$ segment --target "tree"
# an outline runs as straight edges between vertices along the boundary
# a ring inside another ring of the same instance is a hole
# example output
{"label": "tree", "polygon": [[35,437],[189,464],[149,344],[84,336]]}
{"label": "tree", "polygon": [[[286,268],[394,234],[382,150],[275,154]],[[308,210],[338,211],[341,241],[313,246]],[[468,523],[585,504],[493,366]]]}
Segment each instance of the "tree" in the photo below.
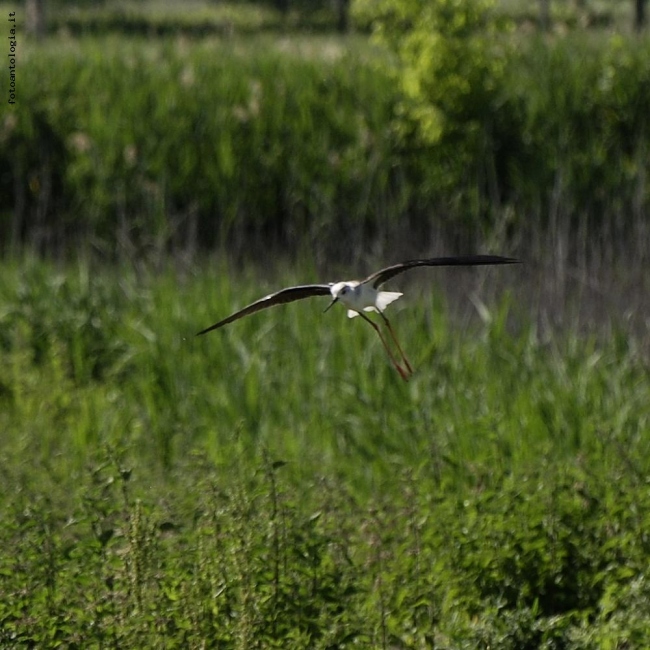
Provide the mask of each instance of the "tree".
{"label": "tree", "polygon": [[382,0],[379,4],[376,18],[373,24],[376,34],[395,51],[401,64],[397,81],[401,85],[405,99],[400,112],[416,125],[419,137],[425,142],[438,145],[448,138],[458,144],[457,139],[464,141],[471,140],[478,132],[485,118],[491,113],[503,76],[508,44],[503,37],[505,31],[509,30],[509,23],[499,18],[492,12],[493,0]]}

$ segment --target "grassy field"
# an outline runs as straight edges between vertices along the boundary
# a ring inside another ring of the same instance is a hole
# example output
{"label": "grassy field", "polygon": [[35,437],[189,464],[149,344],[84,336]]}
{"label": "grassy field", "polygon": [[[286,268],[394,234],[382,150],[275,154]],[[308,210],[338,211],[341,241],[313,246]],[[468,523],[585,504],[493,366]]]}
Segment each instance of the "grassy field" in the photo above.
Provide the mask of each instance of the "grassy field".
{"label": "grassy field", "polygon": [[[332,16],[277,12],[254,4],[149,2],[57,8],[45,43],[20,41],[19,110],[0,112],[0,229],[4,256],[0,263],[0,648],[150,648],[613,649],[650,648],[650,482],[650,352],[647,262],[647,39],[625,40],[631,2],[552,3],[552,35],[531,39],[539,5],[503,0],[497,9],[513,19],[522,43],[490,121],[492,139],[470,164],[415,145],[398,119],[405,107],[389,71],[397,59],[359,35],[313,34],[332,27]],[[407,384],[400,379],[368,325],[316,299],[274,309],[197,339],[194,333],[277,286],[359,275],[404,257],[466,248],[522,256],[526,264],[498,269],[414,272],[393,285],[407,294],[391,308],[391,319],[417,372]],[[354,10],[358,30],[369,30],[360,1]],[[25,245],[62,260],[58,263],[25,253]],[[449,116],[464,131],[462,109]]]}
{"label": "grassy field", "polygon": [[411,290],[393,309],[393,322],[417,371],[410,383],[400,381],[369,327],[315,300],[278,308],[197,340],[193,334],[236,307],[285,282],[321,279],[307,264],[297,273],[236,272],[223,265],[145,271],[94,269],[83,262],[60,267],[27,259],[3,263],[0,296],[1,425],[0,462],[4,488],[0,503],[0,643],[2,647],[329,648],[595,648],[641,647],[650,643],[648,570],[650,373],[638,340],[622,330],[602,341],[569,330],[550,338],[534,327],[535,315],[504,295],[494,302],[485,287],[521,284],[521,268],[458,272],[484,317],[460,322],[438,285],[444,277],[431,273],[398,284]]}

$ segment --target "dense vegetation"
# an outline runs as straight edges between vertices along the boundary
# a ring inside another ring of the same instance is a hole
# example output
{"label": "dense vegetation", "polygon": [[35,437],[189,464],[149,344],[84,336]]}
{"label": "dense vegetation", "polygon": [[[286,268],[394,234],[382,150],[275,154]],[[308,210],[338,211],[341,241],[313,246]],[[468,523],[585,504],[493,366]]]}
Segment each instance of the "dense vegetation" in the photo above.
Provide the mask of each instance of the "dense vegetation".
{"label": "dense vegetation", "polygon": [[618,648],[648,645],[647,529],[650,522],[649,461],[650,373],[634,342],[622,333],[606,344],[570,335],[545,340],[535,328],[521,324],[519,334],[509,334],[507,322],[525,317],[506,303],[488,307],[489,319],[469,329],[451,326],[443,303],[422,297],[392,318],[418,371],[406,385],[387,361],[371,329],[335,310],[324,316],[317,301],[276,309],[205,339],[192,338],[195,330],[282,280],[230,284],[224,269],[180,277],[169,271],[150,276],[30,263],[21,267],[3,265],[1,361],[2,365],[0,469],[3,473],[0,638],[3,647],[279,647]]}
{"label": "dense vegetation", "polygon": [[188,47],[182,42],[145,43],[108,40],[66,44],[63,48],[47,44],[33,55],[25,71],[24,110],[5,115],[4,190],[8,193],[18,187],[17,209],[4,211],[5,225],[13,217],[18,239],[40,228],[44,236],[66,238],[71,234],[112,242],[119,223],[126,238],[149,245],[157,239],[183,241],[192,236],[211,246],[233,231],[242,238],[262,234],[317,233],[345,210],[352,223],[368,219],[388,191],[392,160],[385,128],[390,114],[390,81],[347,54],[341,58],[335,42],[333,62],[302,60],[300,49],[287,55],[253,41],[234,48],[230,43],[209,42]]}
{"label": "dense vegetation", "polygon": [[[353,8],[356,36],[322,34],[332,16],[276,11],[268,6],[156,2],[59,5],[43,44],[20,39],[17,109],[0,104],[0,419],[0,648],[409,648],[618,649],[650,647],[648,561],[650,513],[650,380],[647,311],[650,42],[621,30],[620,2],[553,3],[551,30],[537,35],[529,4],[504,0],[494,7],[482,2],[358,1]],[[391,308],[392,321],[417,372],[409,383],[400,380],[368,326],[314,300],[274,309],[197,340],[194,333],[237,307],[284,284],[354,277],[405,254],[448,252],[457,247],[521,255],[526,264],[500,269],[424,273],[426,290],[418,289],[416,272],[397,283],[407,295]]]}
{"label": "dense vegetation", "polygon": [[618,35],[579,33],[542,39],[524,35],[505,17],[473,2],[462,17],[451,0],[426,5],[436,8],[422,14],[417,3],[385,0],[372,21],[357,12],[395,52],[371,48],[364,38],[259,36],[230,39],[128,39],[112,36],[75,40],[59,35],[41,45],[21,44],[20,109],[0,108],[2,148],[0,153],[1,233],[3,244],[30,241],[49,249],[89,240],[111,251],[122,245],[194,248],[272,239],[283,244],[300,236],[325,248],[336,248],[342,226],[351,230],[350,240],[393,236],[396,223],[419,234],[443,230],[472,244],[492,236],[525,239],[525,234],[558,228],[607,236],[607,241],[636,242],[640,258],[648,247],[643,224],[648,208],[650,48],[646,39]]}

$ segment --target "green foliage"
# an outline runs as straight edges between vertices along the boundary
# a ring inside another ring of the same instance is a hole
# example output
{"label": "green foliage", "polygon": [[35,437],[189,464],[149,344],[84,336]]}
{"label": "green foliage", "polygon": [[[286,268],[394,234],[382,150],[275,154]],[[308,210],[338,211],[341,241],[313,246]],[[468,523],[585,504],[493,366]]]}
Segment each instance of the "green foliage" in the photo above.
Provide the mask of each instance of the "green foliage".
{"label": "green foliage", "polygon": [[1,294],[0,466],[4,488],[0,501],[0,645],[6,648],[109,645],[124,647],[381,647],[619,648],[649,644],[647,564],[650,517],[649,371],[635,339],[621,334],[604,341],[568,335],[542,341],[531,326],[509,335],[506,321],[515,314],[508,303],[487,312],[484,324],[460,331],[432,300],[418,299],[418,309],[394,313],[393,322],[418,370],[409,384],[400,381],[368,327],[308,302],[273,309],[206,338],[194,339],[194,331],[271,286],[270,278],[242,277],[234,291],[224,270],[197,270],[191,275],[90,269],[82,263],[65,269],[26,260],[20,265],[3,264]]}
{"label": "green foliage", "polygon": [[[644,179],[647,168],[650,139],[650,69],[647,65],[648,43],[632,43],[614,35],[604,45],[587,39],[558,40],[551,48],[539,41],[525,53],[526,63],[523,67],[510,66],[509,102],[518,107],[520,132],[518,150],[506,163],[518,201],[540,200],[544,207],[538,216],[546,222],[592,226],[592,231],[606,226],[617,232],[631,231],[637,221],[643,218],[648,192]],[[620,215],[616,220],[608,220],[608,212]],[[539,186],[547,188],[546,194],[540,196]],[[626,211],[635,217],[623,218]]]}
{"label": "green foliage", "polygon": [[96,243],[132,242],[146,247],[210,245],[229,239],[285,240],[299,233],[314,237],[350,221],[362,229],[370,215],[392,191],[393,164],[385,125],[391,110],[390,81],[332,42],[328,60],[322,60],[313,42],[293,45],[297,49],[282,53],[273,42],[232,44],[209,41],[191,47],[182,42],[142,43],[109,39],[105,42],[82,41],[34,48],[23,65],[21,111],[1,114],[3,149],[0,158],[4,197],[13,194],[15,201],[7,200],[1,216],[6,231],[32,230],[28,224],[41,224],[40,235],[61,241],[92,235]]}
{"label": "green foliage", "polygon": [[518,0],[497,0],[495,10],[505,15],[523,30],[529,32],[534,28],[541,30],[545,28],[552,33],[562,33],[568,30],[579,32],[591,31],[598,34],[600,30],[614,30],[624,33],[629,33],[632,23],[633,1],[621,2],[617,0],[588,0],[584,2],[574,2],[551,0],[548,4],[548,24],[543,26],[542,3],[538,2],[534,3]]}
{"label": "green foliage", "polygon": [[[385,0],[377,7],[374,2],[368,7],[369,20],[378,39],[396,52],[399,62],[394,74],[404,96],[399,106],[400,128],[404,139],[432,151],[426,162],[432,167],[425,180],[442,195],[454,193],[468,172],[475,177],[491,154],[490,130],[503,101],[502,95],[508,61],[512,56],[512,46],[508,37],[511,23],[493,13],[492,0],[438,0],[431,2],[416,0]],[[363,4],[359,10],[363,14]]]}
{"label": "green foliage", "polygon": [[398,73],[405,100],[404,113],[418,123],[420,136],[425,143],[435,145],[444,139],[458,142],[462,132],[469,141],[467,148],[474,144],[484,123],[495,110],[508,52],[503,39],[509,23],[495,20],[490,13],[492,3],[488,0],[439,0],[432,2],[385,0],[373,13],[372,23],[377,36],[397,52],[401,64]]}
{"label": "green foliage", "polygon": [[541,40],[525,32],[518,34],[504,13],[495,11],[491,0],[384,0],[375,11],[375,3],[359,6],[359,12],[372,25],[379,40],[395,51],[399,64],[393,74],[402,91],[398,122],[403,147],[421,147],[425,152],[415,165],[431,195],[452,206],[459,222],[468,220],[472,228],[488,233],[496,226],[513,228],[528,222],[530,229],[562,226],[570,231],[597,232],[605,228],[628,235],[643,218],[648,199],[647,185],[650,101],[647,39],[635,41],[619,36],[576,36]]}
{"label": "green foliage", "polygon": [[385,0],[372,24],[396,56],[371,47],[360,38],[301,37],[187,41],[126,39],[68,40],[25,46],[20,110],[0,107],[0,233],[4,244],[28,241],[41,248],[68,247],[89,235],[94,246],[110,254],[117,248],[131,255],[170,248],[191,250],[225,244],[243,251],[253,244],[292,243],[299,239],[325,256],[335,252],[343,258],[369,238],[389,242],[406,229],[425,235],[432,232],[473,241],[539,238],[546,232],[568,232],[583,245],[587,238],[605,233],[610,246],[633,241],[643,257],[644,221],[648,206],[650,83],[648,41],[586,35],[542,40],[515,32],[484,3],[443,1],[423,4]]}
{"label": "green foliage", "polygon": [[201,37],[211,35],[226,35],[254,33],[270,30],[278,30],[288,26],[288,21],[283,21],[280,12],[269,6],[244,2],[226,2],[214,3],[197,0],[185,2],[181,5],[163,0],[112,0],[108,2],[83,2],[65,2],[48,14],[48,27],[51,32],[64,32],[75,35],[103,35],[115,33],[133,36],[151,36],[182,35],[188,37]]}

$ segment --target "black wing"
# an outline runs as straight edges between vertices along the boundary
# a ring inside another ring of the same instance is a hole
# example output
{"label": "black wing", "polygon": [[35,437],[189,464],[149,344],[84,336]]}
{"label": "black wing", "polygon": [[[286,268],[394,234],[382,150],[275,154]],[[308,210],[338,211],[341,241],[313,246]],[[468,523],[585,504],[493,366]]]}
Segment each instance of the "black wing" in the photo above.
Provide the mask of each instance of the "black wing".
{"label": "black wing", "polygon": [[213,325],[197,333],[197,336],[219,328],[243,317],[256,312],[273,306],[303,299],[314,296],[331,295],[330,290],[330,285],[322,284],[315,284],[311,285],[303,285],[285,288],[262,298],[254,302]]}
{"label": "black wing", "polygon": [[367,283],[371,283],[374,288],[377,288],[393,277],[399,274],[416,267],[429,266],[466,266],[489,265],[519,263],[517,259],[491,255],[471,255],[467,256],[444,257],[427,259],[413,260],[401,263],[379,270],[371,275],[362,282]]}

